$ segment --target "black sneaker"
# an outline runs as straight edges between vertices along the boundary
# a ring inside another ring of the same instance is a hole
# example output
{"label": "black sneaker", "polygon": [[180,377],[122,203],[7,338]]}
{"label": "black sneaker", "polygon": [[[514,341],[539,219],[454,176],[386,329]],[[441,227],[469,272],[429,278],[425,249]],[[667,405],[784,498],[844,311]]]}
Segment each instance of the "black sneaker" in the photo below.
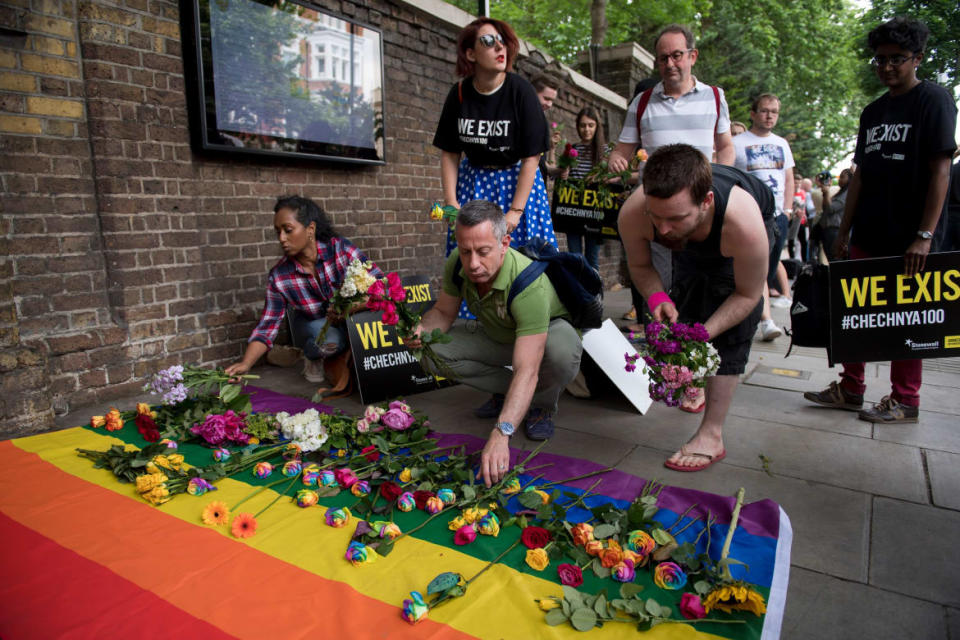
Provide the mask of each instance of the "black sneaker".
{"label": "black sneaker", "polygon": [[904,405],[890,396],[884,396],[879,403],[869,410],[861,410],[859,413],[859,419],[870,422],[887,424],[910,423],[918,423],[919,408]]}
{"label": "black sneaker", "polygon": [[860,411],[863,406],[863,395],[850,393],[842,388],[835,380],[827,388],[822,391],[816,392],[804,392],[803,397],[808,400],[821,405],[833,408],[855,411]]}
{"label": "black sneaker", "polygon": [[543,409],[535,408],[531,408],[528,412],[525,421],[525,432],[527,437],[531,440],[539,441],[546,440],[552,437],[555,429],[551,413]]}
{"label": "black sneaker", "polygon": [[486,402],[474,410],[474,414],[477,418],[486,419],[497,418],[502,410],[504,403],[506,397],[502,394],[493,394]]}

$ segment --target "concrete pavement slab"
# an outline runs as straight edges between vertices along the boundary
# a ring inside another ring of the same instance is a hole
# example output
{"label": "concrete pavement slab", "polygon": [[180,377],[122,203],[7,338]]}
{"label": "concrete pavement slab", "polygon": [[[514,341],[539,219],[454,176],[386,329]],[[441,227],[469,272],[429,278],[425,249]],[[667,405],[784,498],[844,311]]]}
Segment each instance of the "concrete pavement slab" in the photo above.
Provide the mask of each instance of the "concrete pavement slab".
{"label": "concrete pavement slab", "polygon": [[730,415],[807,428],[869,438],[872,433],[871,424],[858,420],[855,412],[841,411],[817,406],[804,399],[801,394],[797,392],[750,385],[739,385],[736,391],[730,410]]}
{"label": "concrete pavement slab", "polygon": [[794,566],[791,574],[781,638],[785,640],[849,640],[853,638],[868,638],[872,640],[944,640],[948,639],[944,608],[935,604],[805,570]]}
{"label": "concrete pavement slab", "polygon": [[960,639],[960,609],[948,608],[947,610],[949,639],[953,640]]}
{"label": "concrete pavement slab", "polygon": [[914,448],[857,437],[744,418],[729,417],[724,432],[728,463],[744,467],[759,469],[762,465],[758,455],[763,454],[770,459],[770,468],[774,474],[819,482],[824,484],[919,502],[926,502],[927,494],[920,453]]}
{"label": "concrete pavement slab", "polygon": [[926,457],[934,505],[960,511],[960,455],[951,453],[936,451],[926,451]]}
{"label": "concrete pavement slab", "polygon": [[873,432],[874,439],[914,446],[926,449],[939,450],[955,453],[960,453],[960,412],[948,413],[940,413],[921,408],[919,416],[919,423],[907,424],[874,425]]}
{"label": "concrete pavement slab", "polygon": [[960,556],[956,552],[957,541],[960,537],[960,513],[928,505],[920,505],[879,497],[874,500],[872,528],[871,565],[870,584],[890,591],[960,608]]}
{"label": "concrete pavement slab", "polygon": [[686,473],[671,472],[662,466],[663,456],[656,450],[638,446],[617,466],[620,470],[647,478],[651,477],[674,486],[700,490],[721,495],[735,495],[740,486],[745,488],[747,502],[768,498],[780,504],[789,516],[793,527],[793,545],[791,564],[846,579],[866,582],[868,574],[867,565],[869,557],[870,495],[808,481],[769,475],[762,471],[741,468],[720,462],[714,465],[707,472]]}

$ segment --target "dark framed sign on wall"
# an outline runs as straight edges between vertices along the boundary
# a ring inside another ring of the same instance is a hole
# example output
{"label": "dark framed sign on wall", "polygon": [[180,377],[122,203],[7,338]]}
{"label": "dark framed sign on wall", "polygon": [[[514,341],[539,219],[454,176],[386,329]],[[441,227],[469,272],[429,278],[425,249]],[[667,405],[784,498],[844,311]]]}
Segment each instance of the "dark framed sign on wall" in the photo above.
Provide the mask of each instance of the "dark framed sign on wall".
{"label": "dark framed sign on wall", "polygon": [[382,37],[379,30],[330,14],[309,3],[278,0],[181,0],[181,28],[192,147],[199,153],[265,155],[368,164],[384,164],[384,95]]}

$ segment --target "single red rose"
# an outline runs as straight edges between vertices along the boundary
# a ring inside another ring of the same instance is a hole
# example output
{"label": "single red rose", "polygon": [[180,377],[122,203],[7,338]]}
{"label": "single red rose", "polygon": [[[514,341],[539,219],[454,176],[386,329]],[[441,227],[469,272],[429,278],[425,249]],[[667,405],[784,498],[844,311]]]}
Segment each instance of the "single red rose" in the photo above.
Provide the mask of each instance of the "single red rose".
{"label": "single red rose", "polygon": [[[154,442],[159,440],[159,432],[156,424],[152,416],[148,414],[138,414],[135,418],[135,424],[140,434],[149,442]],[[147,437],[147,433],[153,434],[150,432],[155,432],[158,436],[152,440]]]}
{"label": "single red rose", "polygon": [[392,481],[387,481],[381,484],[379,489],[380,495],[390,502],[395,501],[400,495],[404,493],[404,489]]}
{"label": "single red rose", "polygon": [[377,461],[380,457],[380,453],[375,445],[372,445],[362,448],[360,452],[368,461],[373,462]]}
{"label": "single red rose", "polygon": [[413,494],[417,508],[422,510],[425,509],[426,503],[429,498],[437,496],[434,492],[428,491],[415,491]]}
{"label": "single red rose", "polygon": [[160,440],[160,432],[156,429],[147,429],[141,432],[141,434],[146,441],[152,443],[156,442]]}
{"label": "single red rose", "polygon": [[581,586],[583,582],[582,570],[579,566],[572,564],[560,564],[557,569],[558,575],[562,585],[577,587]]}
{"label": "single red rose", "polygon": [[535,526],[529,526],[523,529],[521,536],[521,542],[530,549],[541,548],[545,547],[551,540],[552,536],[549,531],[543,528]]}

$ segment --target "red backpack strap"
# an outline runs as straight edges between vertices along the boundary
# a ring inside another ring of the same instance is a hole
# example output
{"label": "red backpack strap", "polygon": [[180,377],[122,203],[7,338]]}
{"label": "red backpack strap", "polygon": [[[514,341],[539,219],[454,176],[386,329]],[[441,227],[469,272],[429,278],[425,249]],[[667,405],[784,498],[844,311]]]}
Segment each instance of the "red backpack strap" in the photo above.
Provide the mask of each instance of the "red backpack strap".
{"label": "red backpack strap", "polygon": [[716,108],[717,117],[715,123],[714,134],[716,137],[719,123],[720,111],[720,107],[721,101],[719,89],[715,86],[711,86],[714,95]]}
{"label": "red backpack strap", "polygon": [[653,88],[649,88],[641,94],[637,107],[636,125],[638,137],[640,140],[640,144],[642,147],[641,119],[644,113],[648,103],[652,95]]}

